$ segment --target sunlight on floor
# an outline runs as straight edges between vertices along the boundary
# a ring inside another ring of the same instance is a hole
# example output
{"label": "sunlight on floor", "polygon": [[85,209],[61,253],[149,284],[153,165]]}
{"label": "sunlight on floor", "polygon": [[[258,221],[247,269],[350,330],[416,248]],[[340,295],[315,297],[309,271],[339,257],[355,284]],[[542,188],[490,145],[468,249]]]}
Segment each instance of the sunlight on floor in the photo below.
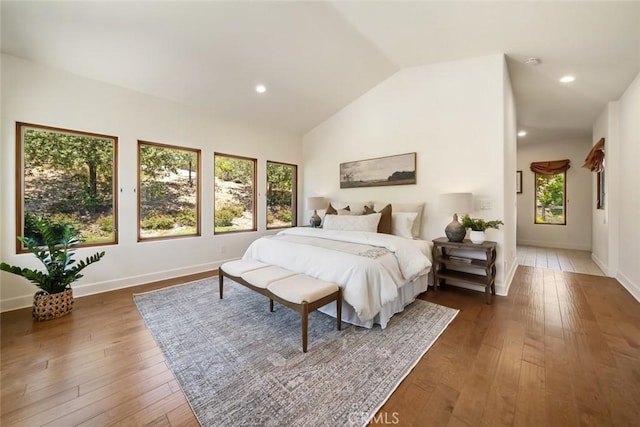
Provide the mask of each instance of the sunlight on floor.
{"label": "sunlight on floor", "polygon": [[592,261],[590,252],[586,251],[561,249],[526,246],[517,246],[517,256],[518,264],[523,265],[577,273],[604,276],[604,274],[596,264]]}

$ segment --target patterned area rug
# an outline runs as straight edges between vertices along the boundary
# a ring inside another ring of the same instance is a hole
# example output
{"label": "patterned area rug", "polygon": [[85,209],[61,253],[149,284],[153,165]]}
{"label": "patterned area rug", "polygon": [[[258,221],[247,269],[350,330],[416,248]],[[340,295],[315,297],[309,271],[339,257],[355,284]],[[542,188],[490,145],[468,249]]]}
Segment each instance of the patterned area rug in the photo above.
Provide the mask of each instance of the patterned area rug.
{"label": "patterned area rug", "polygon": [[226,279],[224,300],[219,300],[217,277],[134,296],[136,304],[172,369],[199,421],[204,426],[278,426],[318,426],[365,425],[455,317],[457,310],[418,300],[393,317],[386,329],[357,327],[344,323],[342,332],[335,329],[335,319],[316,311],[309,316],[309,350],[306,354],[301,351],[300,314],[276,303],[274,313],[269,312],[269,299]]}

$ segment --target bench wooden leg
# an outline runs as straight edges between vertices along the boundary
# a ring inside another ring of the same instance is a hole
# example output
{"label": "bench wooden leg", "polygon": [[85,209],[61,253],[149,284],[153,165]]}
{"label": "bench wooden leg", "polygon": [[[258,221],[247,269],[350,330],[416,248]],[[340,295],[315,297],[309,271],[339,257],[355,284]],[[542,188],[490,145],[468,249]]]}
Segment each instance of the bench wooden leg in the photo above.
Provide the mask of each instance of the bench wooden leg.
{"label": "bench wooden leg", "polygon": [[301,322],[302,328],[302,344],[303,352],[307,353],[308,338],[307,334],[308,330],[308,304],[305,300],[302,304]]}
{"label": "bench wooden leg", "polygon": [[224,279],[223,275],[222,270],[219,270],[219,276],[218,274],[219,280],[219,298],[222,299],[223,299],[223,283]]}

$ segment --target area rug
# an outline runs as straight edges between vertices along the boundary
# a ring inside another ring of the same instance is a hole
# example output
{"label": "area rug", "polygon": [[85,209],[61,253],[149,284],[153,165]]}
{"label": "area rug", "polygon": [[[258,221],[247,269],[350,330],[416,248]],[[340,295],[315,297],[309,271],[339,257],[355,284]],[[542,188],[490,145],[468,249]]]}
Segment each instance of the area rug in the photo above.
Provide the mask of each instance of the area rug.
{"label": "area rug", "polygon": [[268,299],[234,282],[225,280],[224,300],[219,300],[217,277],[133,296],[135,303],[164,354],[168,365],[175,375],[201,426],[318,426],[365,425],[455,317],[457,310],[418,300],[393,317],[385,330],[377,326],[369,330],[344,323],[342,332],[335,329],[335,319],[316,311],[309,316],[309,353],[301,352],[300,314],[276,303],[274,312],[270,312]]}

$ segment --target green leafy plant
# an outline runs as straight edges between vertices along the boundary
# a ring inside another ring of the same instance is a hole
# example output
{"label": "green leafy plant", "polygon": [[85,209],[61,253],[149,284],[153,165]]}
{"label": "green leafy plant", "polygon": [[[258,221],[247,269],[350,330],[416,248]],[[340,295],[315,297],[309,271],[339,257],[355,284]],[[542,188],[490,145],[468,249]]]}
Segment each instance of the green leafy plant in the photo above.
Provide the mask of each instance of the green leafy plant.
{"label": "green leafy plant", "polygon": [[104,251],[81,260],[76,264],[73,258],[74,251],[73,247],[81,243],[80,239],[72,226],[68,224],[63,227],[62,236],[57,238],[54,225],[42,217],[37,217],[33,223],[44,240],[44,246],[39,246],[35,239],[27,237],[18,237],[28,250],[38,258],[46,268],[46,272],[10,265],[4,262],[0,263],[0,270],[5,271],[24,277],[49,294],[64,292],[74,282],[84,276],[80,273],[84,268],[98,261],[105,255]]}
{"label": "green leafy plant", "polygon": [[501,220],[486,221],[483,219],[475,218],[471,218],[467,215],[465,215],[462,220],[462,224],[465,229],[470,229],[473,231],[484,231],[489,228],[499,229],[499,225],[505,225]]}
{"label": "green leafy plant", "polygon": [[113,215],[105,215],[107,216],[102,216],[97,219],[96,222],[100,229],[101,230],[107,233],[112,233],[114,230],[114,226]]}
{"label": "green leafy plant", "polygon": [[178,212],[176,216],[176,221],[179,225],[189,227],[194,227],[197,225],[196,214],[195,210],[189,209]]}
{"label": "green leafy plant", "polygon": [[290,223],[292,220],[292,214],[291,209],[287,208],[286,208],[278,210],[275,214],[275,217],[279,220],[286,223]]}
{"label": "green leafy plant", "polygon": [[141,222],[141,228],[146,230],[150,229],[153,230],[169,230],[173,228],[175,224],[175,220],[173,216],[157,212],[152,212],[144,218]]}
{"label": "green leafy plant", "polygon": [[228,204],[223,206],[219,209],[215,211],[214,216],[215,225],[216,229],[219,227],[228,227],[233,225],[233,219],[242,217],[244,211],[243,206],[235,204]]}

